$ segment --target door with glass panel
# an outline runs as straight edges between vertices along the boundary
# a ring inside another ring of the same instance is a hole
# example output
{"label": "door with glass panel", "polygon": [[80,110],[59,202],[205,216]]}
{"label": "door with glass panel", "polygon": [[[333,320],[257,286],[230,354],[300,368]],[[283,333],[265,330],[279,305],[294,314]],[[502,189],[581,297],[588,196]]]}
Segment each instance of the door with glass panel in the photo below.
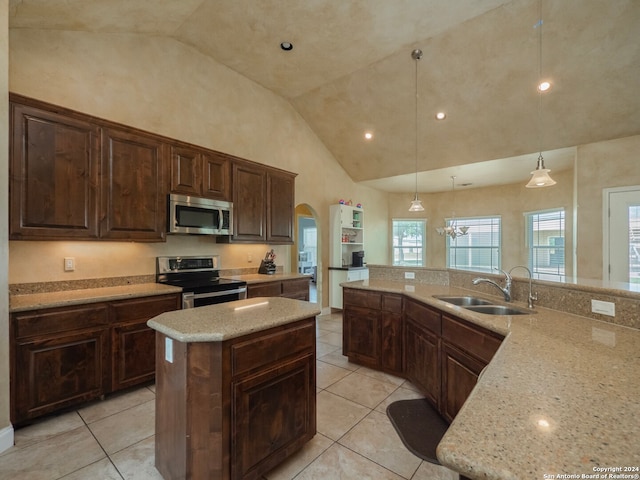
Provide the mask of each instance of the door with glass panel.
{"label": "door with glass panel", "polygon": [[640,186],[633,186],[605,190],[605,225],[604,234],[605,256],[603,278],[612,281],[636,284],[640,284]]}

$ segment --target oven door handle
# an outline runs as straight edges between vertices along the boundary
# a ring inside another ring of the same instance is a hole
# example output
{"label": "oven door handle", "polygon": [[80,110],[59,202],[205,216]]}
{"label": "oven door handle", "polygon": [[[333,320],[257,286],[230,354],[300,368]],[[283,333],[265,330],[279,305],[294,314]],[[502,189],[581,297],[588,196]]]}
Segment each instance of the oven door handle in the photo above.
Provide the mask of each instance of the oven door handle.
{"label": "oven door handle", "polygon": [[183,309],[190,308],[194,308],[194,300],[197,299],[207,298],[218,297],[235,294],[240,294],[240,298],[246,298],[247,287],[241,287],[236,289],[220,291],[205,293],[197,294],[193,292],[187,292],[183,293],[182,297],[183,301]]}

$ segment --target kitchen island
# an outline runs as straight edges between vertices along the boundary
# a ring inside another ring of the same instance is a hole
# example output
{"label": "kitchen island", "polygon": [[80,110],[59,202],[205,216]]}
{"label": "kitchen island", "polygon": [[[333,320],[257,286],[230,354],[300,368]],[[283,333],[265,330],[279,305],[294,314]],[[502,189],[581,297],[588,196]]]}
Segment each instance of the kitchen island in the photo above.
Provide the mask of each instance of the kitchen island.
{"label": "kitchen island", "polygon": [[[436,297],[444,295],[455,296],[474,295],[475,291],[456,287],[374,279],[344,283],[343,287],[368,293],[379,292],[402,296],[406,302],[417,302],[437,310],[445,317],[454,317],[494,332],[505,338],[456,416],[438,447],[437,456],[442,464],[472,479],[615,478],[639,478],[640,450],[637,439],[640,434],[640,376],[640,330],[536,306],[528,315],[485,315],[446,302]],[[525,304],[514,304],[526,310]]]}
{"label": "kitchen island", "polygon": [[259,478],[310,440],[316,432],[315,317],[320,311],[315,304],[281,297],[257,297],[228,303],[166,313],[149,320],[148,325],[156,331],[156,440],[155,459],[156,467],[166,480],[184,478],[252,479]]}

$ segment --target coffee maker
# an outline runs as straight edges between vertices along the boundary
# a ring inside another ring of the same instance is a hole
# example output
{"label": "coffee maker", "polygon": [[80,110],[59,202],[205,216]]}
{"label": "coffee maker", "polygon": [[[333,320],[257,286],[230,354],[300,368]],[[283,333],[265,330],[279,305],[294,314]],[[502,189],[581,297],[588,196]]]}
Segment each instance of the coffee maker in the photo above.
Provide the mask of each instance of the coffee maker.
{"label": "coffee maker", "polygon": [[364,265],[364,251],[356,251],[352,252],[352,267],[363,267]]}

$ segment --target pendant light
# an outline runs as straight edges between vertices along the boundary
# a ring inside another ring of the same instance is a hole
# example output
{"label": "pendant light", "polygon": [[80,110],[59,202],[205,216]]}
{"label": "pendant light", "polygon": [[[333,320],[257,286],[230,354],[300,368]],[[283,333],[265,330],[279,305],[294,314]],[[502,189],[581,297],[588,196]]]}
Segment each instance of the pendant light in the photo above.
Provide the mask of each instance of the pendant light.
{"label": "pendant light", "polygon": [[[457,227],[457,223],[455,219],[455,210],[452,214],[452,219],[447,226],[445,220],[445,227],[436,227],[437,232],[442,236],[446,234],[447,235],[454,239],[458,237],[467,235],[469,227],[467,226]],[[452,195],[455,200],[455,176],[451,176],[452,184]],[[452,199],[453,203],[455,208],[455,203]]]}
{"label": "pendant light", "polygon": [[418,197],[417,185],[418,183],[418,61],[423,57],[423,53],[420,49],[416,49],[411,52],[411,56],[415,62],[415,193],[414,198],[411,202],[409,209],[410,212],[420,212],[424,211],[424,207]]}
{"label": "pendant light", "polygon": [[530,172],[532,176],[526,187],[529,188],[540,188],[555,185],[556,183],[549,175],[550,170],[545,168],[542,152],[542,94],[550,88],[550,83],[542,81],[542,28],[543,24],[542,13],[542,0],[539,0],[539,20],[535,27],[538,28],[538,85],[537,89],[538,95],[538,139],[540,150],[535,171]]}

